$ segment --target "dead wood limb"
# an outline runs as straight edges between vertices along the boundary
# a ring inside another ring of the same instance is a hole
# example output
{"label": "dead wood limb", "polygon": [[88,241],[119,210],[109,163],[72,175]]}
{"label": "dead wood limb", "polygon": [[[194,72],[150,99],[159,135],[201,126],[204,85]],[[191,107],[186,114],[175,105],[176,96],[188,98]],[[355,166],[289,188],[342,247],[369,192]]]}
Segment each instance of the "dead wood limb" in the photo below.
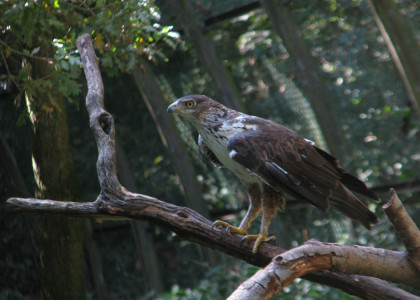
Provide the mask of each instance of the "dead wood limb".
{"label": "dead wood limb", "polygon": [[420,273],[420,233],[419,229],[407,212],[397,194],[394,189],[390,189],[391,196],[389,202],[383,205],[383,209],[395,228],[398,236],[403,242],[407,250],[408,254],[408,258]]}
{"label": "dead wood limb", "polygon": [[[263,267],[267,265],[274,256],[286,250],[264,243],[260,248],[258,254],[252,254],[252,245],[246,244],[240,245],[241,237],[224,233],[220,228],[211,229],[211,222],[193,210],[168,203],[146,195],[136,194],[130,192],[119,183],[116,173],[115,144],[115,129],[112,116],[105,110],[103,99],[104,91],[98,65],[98,60],[94,52],[90,35],[83,35],[78,40],[78,47],[88,84],[88,93],[86,99],[86,105],[90,118],[90,125],[96,141],[99,154],[97,164],[97,170],[101,191],[96,201],[88,203],[76,203],[48,200],[12,198],[7,201],[9,211],[18,213],[59,214],[84,217],[105,218],[119,219],[124,218],[147,220],[164,226],[178,234],[181,238],[213,248],[239,258],[254,265]],[[394,295],[404,295],[405,292],[382,281],[364,276],[340,274],[326,271],[314,272],[303,277],[307,279],[341,289],[351,294],[368,299],[399,299]],[[380,289],[381,293],[374,293]]]}
{"label": "dead wood limb", "polygon": [[[85,203],[44,200],[29,198],[10,198],[7,203],[9,211],[17,213],[48,214],[60,214],[78,217],[92,217],[102,219],[130,219],[147,220],[163,226],[173,231],[182,238],[223,252],[243,260],[251,264],[262,267],[266,266],[276,255],[286,250],[266,243],[262,244],[257,254],[252,254],[252,245],[246,244],[240,245],[241,236],[227,234],[219,228],[211,229],[212,222],[206,219],[196,212],[188,208],[180,207],[148,196],[137,194],[131,194],[122,199],[100,197],[97,201]],[[369,299],[410,299],[405,296],[410,294],[387,283],[376,279],[358,275],[348,275],[325,271],[326,272],[314,272],[302,277],[308,280],[340,289],[350,294]]]}
{"label": "dead wood limb", "polygon": [[313,240],[310,240],[302,246],[295,248],[276,256],[270,264],[243,283],[229,298],[230,300],[237,299],[270,299],[277,294],[294,280],[306,274],[316,271],[327,270],[341,273],[352,274],[358,274],[380,278],[398,283],[406,284],[420,289],[420,273],[416,270],[408,259],[405,252],[392,251],[388,250],[369,247],[355,246],[345,246],[337,244],[325,243]]}
{"label": "dead wood limb", "polygon": [[[389,250],[358,246],[344,246],[336,244],[326,243],[310,240],[302,246],[292,249],[275,257],[271,263],[239,286],[228,299],[269,299],[278,294],[281,290],[295,279],[309,273],[324,270],[349,274],[356,274],[375,277],[420,288],[420,231],[405,209],[396,192],[392,188],[390,200],[382,207],[396,229],[398,235],[402,240],[407,248],[407,252]],[[420,299],[412,294],[402,292],[396,299]],[[376,299],[376,295],[369,295],[369,299]]]}

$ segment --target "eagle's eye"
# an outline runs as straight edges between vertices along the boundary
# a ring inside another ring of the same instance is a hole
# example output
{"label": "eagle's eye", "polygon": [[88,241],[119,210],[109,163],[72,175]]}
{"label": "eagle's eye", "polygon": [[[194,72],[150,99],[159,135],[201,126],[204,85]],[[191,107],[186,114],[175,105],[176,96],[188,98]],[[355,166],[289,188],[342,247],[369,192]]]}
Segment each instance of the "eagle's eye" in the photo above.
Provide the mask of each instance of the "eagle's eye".
{"label": "eagle's eye", "polygon": [[195,102],[193,101],[187,101],[185,104],[186,107],[189,108],[193,108],[195,106]]}

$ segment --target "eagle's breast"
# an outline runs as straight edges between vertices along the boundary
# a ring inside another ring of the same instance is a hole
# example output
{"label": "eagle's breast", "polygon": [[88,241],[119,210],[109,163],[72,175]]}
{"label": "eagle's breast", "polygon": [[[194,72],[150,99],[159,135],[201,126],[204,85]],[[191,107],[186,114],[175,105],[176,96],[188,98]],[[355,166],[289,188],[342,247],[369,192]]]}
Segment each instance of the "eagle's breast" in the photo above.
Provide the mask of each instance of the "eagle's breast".
{"label": "eagle's breast", "polygon": [[259,182],[259,179],[251,173],[243,166],[232,159],[232,156],[235,154],[234,151],[229,152],[227,148],[228,141],[236,135],[251,130],[257,131],[258,129],[257,125],[251,124],[247,124],[244,117],[241,116],[230,120],[226,120],[215,125],[210,123],[198,128],[199,133],[207,146],[216,156],[226,169],[227,168],[233,172],[243,181],[247,183],[252,183]]}

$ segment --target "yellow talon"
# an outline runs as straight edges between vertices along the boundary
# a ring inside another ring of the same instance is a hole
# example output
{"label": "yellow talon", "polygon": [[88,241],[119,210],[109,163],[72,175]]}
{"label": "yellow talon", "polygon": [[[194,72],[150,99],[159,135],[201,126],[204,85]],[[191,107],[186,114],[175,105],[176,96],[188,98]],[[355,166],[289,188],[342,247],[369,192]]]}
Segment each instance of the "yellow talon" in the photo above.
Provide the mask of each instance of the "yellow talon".
{"label": "yellow talon", "polygon": [[275,236],[272,236],[268,237],[265,235],[246,235],[241,242],[241,244],[244,242],[249,242],[253,240],[255,240],[255,243],[253,249],[253,253],[256,254],[261,243],[264,242],[274,241],[276,240]]}
{"label": "yellow talon", "polygon": [[212,225],[212,229],[216,226],[221,226],[225,228],[226,228],[226,232],[228,232],[232,234],[239,234],[244,236],[244,237],[241,241],[241,245],[245,242],[249,242],[255,240],[255,243],[253,248],[253,252],[255,255],[258,251],[258,249],[262,242],[267,242],[274,241],[276,240],[275,236],[266,237],[268,236],[264,234],[252,235],[248,235],[247,230],[244,229],[239,227],[234,227],[225,221],[217,220]]}
{"label": "yellow talon", "polygon": [[238,227],[231,226],[229,223],[219,220],[216,220],[212,225],[212,229],[216,226],[221,226],[226,228],[226,232],[228,232],[232,234],[238,234],[246,236],[247,235],[247,231],[245,229]]}

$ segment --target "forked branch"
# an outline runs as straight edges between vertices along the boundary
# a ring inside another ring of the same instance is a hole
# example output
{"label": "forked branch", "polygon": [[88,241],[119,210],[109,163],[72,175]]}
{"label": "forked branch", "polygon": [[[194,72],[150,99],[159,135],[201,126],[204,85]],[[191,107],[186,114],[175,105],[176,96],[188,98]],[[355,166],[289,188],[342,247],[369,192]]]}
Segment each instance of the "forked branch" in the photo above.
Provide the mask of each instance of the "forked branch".
{"label": "forked branch", "polygon": [[[241,237],[227,234],[223,230],[216,228],[212,230],[210,221],[191,209],[174,205],[146,195],[131,193],[120,184],[116,175],[115,144],[115,128],[112,116],[105,110],[103,98],[104,92],[98,64],[98,60],[94,52],[90,36],[86,34],[78,38],[78,47],[88,84],[88,93],[86,99],[86,105],[90,119],[90,126],[92,130],[97,144],[98,152],[97,170],[101,191],[95,202],[85,203],[77,203],[27,198],[11,198],[7,201],[8,209],[13,212],[20,213],[45,214],[58,214],[105,219],[118,219],[125,218],[132,219],[147,220],[166,227],[178,234],[182,238],[219,250],[243,260],[254,265],[264,267],[277,255],[284,252],[284,249],[265,243],[260,248],[258,254],[253,254],[251,244],[240,245]],[[407,293],[381,280],[359,275],[349,275],[326,271],[305,274],[303,278],[316,282],[338,288],[351,294],[367,299],[406,299]],[[335,260],[325,260],[326,255],[320,259],[313,259],[312,262],[322,262],[322,268],[312,267],[311,271],[319,269],[327,269]],[[419,278],[418,274],[407,266],[407,274]],[[404,283],[418,286],[418,281],[411,279]],[[396,258],[401,258],[403,253],[394,253]],[[285,262],[289,254],[282,256],[281,261]],[[331,271],[344,271],[333,267]],[[299,272],[300,277],[306,272]],[[353,269],[354,274],[358,271]]]}

